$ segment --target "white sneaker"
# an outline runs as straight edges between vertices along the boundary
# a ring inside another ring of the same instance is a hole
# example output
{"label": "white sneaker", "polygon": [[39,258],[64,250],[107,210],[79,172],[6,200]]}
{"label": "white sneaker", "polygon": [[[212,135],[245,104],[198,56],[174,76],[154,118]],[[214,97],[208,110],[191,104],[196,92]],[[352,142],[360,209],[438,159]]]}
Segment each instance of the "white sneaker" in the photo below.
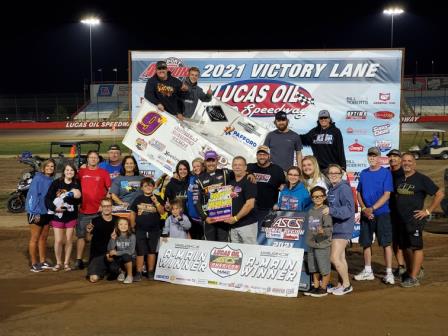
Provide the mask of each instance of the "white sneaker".
{"label": "white sneaker", "polygon": [[367,272],[364,268],[360,273],[354,276],[354,279],[358,281],[370,280],[374,280],[375,278],[373,272]]}
{"label": "white sneaker", "polygon": [[344,288],[343,286],[337,287],[331,294],[339,296],[347,294],[353,291],[353,289],[352,285],[348,285],[350,286]]}
{"label": "white sneaker", "polygon": [[384,282],[382,283],[394,285],[395,283],[394,275],[391,273],[389,273],[385,275],[382,280]]}
{"label": "white sneaker", "polygon": [[341,287],[327,287],[327,293],[331,294],[336,290],[340,288]]}
{"label": "white sneaker", "polygon": [[125,284],[129,284],[133,283],[133,279],[132,275],[128,275],[123,282]]}
{"label": "white sneaker", "polygon": [[125,274],[124,272],[120,272],[120,273],[117,278],[117,279],[119,282],[123,282],[125,279]]}

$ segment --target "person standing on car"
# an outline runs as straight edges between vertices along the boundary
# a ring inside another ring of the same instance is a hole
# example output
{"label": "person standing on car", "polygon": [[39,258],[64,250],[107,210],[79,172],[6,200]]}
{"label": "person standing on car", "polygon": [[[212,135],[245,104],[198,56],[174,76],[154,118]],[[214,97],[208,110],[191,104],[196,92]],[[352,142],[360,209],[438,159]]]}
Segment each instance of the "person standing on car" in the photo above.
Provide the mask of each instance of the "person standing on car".
{"label": "person standing on car", "polygon": [[[48,214],[48,209],[45,203],[45,197],[52,182],[55,171],[55,162],[51,159],[43,162],[41,172],[36,172],[31,184],[26,198],[25,207],[27,214],[28,222],[30,225],[31,235],[28,248],[31,261],[31,266],[30,271],[35,272],[40,272],[46,269],[51,269],[52,265],[46,261],[46,246],[49,229],[49,223],[52,216]],[[39,263],[37,257],[37,251],[39,254]]]}
{"label": "person standing on car", "polygon": [[91,223],[92,219],[97,216],[100,206],[101,200],[106,196],[111,185],[110,176],[107,171],[98,167],[99,159],[99,155],[97,151],[92,150],[87,153],[87,168],[81,168],[79,172],[79,178],[82,190],[82,201],[76,229],[76,233],[78,238],[77,243],[77,252],[75,264],[75,269],[83,269],[84,265],[82,259],[85,246],[86,228],[87,224]]}
{"label": "person standing on car", "polygon": [[212,91],[210,86],[205,94],[203,90],[198,84],[198,80],[200,75],[200,69],[196,67],[192,67],[189,69],[188,78],[184,82],[188,87],[188,91],[183,99],[184,105],[184,117],[191,118],[196,108],[198,101],[200,100],[203,102],[210,102],[212,98]]}
{"label": "person standing on car", "polygon": [[163,112],[167,112],[181,120],[183,120],[183,104],[180,98],[184,96],[186,91],[188,90],[187,86],[178,79],[172,76],[171,73],[167,68],[167,63],[164,61],[158,61],[156,64],[156,74],[147,81],[145,88],[144,96],[148,101],[157,106],[158,109]]}

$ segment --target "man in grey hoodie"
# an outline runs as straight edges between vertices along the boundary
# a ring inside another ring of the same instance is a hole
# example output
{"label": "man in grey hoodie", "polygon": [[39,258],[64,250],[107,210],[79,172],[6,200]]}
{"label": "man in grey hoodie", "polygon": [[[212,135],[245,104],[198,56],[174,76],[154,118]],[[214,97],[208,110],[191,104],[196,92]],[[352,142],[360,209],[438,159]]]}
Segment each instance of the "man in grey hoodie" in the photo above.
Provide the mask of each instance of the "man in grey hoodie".
{"label": "man in grey hoodie", "polygon": [[212,91],[210,86],[205,94],[203,90],[198,84],[198,80],[200,76],[200,72],[199,68],[195,67],[191,67],[189,70],[189,74],[188,78],[184,81],[184,85],[188,86],[188,92],[186,92],[183,98],[184,104],[184,117],[191,118],[196,108],[199,99],[203,102],[210,102],[212,98]]}

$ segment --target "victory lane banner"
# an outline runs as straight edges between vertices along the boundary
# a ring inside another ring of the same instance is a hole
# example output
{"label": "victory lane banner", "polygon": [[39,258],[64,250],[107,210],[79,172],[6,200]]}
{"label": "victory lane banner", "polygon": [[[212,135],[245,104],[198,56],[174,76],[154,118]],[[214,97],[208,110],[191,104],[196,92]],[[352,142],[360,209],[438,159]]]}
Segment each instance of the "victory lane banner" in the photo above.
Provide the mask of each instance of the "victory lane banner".
{"label": "victory lane banner", "polygon": [[159,255],[155,276],[156,280],[179,284],[261,294],[290,297],[297,297],[303,260],[304,249],[295,249],[243,244],[169,238],[165,241],[161,240]]}

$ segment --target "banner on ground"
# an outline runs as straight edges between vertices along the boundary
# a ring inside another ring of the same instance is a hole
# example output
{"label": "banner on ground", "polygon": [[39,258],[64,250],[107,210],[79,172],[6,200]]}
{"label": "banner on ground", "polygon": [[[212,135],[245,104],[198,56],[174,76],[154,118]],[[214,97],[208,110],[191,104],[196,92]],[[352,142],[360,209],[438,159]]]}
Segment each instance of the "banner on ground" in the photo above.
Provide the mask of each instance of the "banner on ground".
{"label": "banner on ground", "polygon": [[[308,227],[308,218],[306,212],[286,211],[271,211],[265,218],[260,228],[257,239],[259,245],[298,249],[302,249],[307,252],[306,234]],[[305,268],[303,267],[301,276],[299,289],[302,291],[307,291],[310,287],[310,276],[306,272]]]}
{"label": "banner on ground", "polygon": [[155,276],[156,280],[164,281],[178,284],[237,291],[288,297],[297,297],[303,258],[303,249],[293,249],[254,245],[206,241],[168,238],[166,242],[161,241]]}

